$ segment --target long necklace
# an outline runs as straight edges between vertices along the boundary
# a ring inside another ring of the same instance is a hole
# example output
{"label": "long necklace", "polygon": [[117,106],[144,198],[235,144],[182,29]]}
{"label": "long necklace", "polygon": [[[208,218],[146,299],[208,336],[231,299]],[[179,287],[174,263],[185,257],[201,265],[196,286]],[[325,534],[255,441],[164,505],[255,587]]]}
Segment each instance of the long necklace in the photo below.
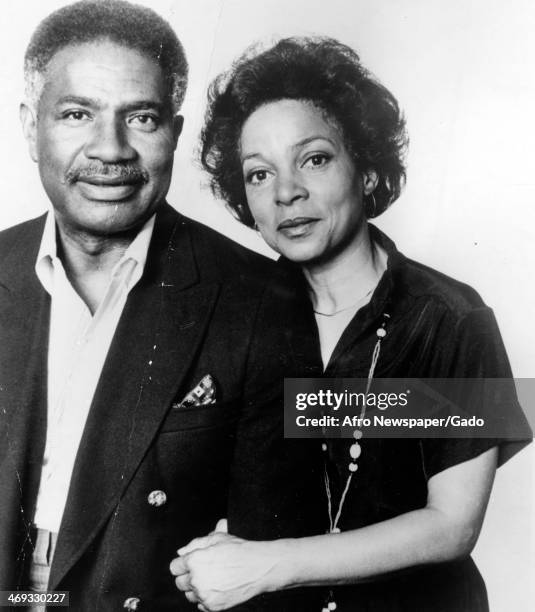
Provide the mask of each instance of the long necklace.
{"label": "long necklace", "polygon": [[325,317],[331,317],[355,307],[365,300],[369,296],[370,296],[376,286],[374,285],[369,291],[360,297],[354,302],[344,307],[329,313],[319,311],[314,309],[314,313]]}
{"label": "long necklace", "polygon": [[[362,448],[359,442],[363,436],[363,432],[359,429],[355,429],[353,436],[354,440],[349,448],[349,452],[350,460],[348,464],[348,473],[345,485],[337,507],[336,513],[333,519],[333,503],[331,491],[331,486],[326,461],[324,467],[324,480],[328,506],[329,524],[329,533],[337,534],[341,531],[338,525],[349,488],[353,477],[358,469],[358,465],[357,461],[360,457],[362,452]],[[374,347],[370,367],[368,373],[364,397],[364,401],[361,409],[359,422],[362,423],[366,412],[367,398],[372,383],[375,370],[379,357],[381,349],[381,343],[387,334],[387,323],[390,318],[389,314],[383,312],[383,320],[381,325],[376,331],[377,340]],[[322,612],[331,612],[337,609],[337,606],[332,589],[330,591]],[[327,443],[324,441],[322,444],[322,452],[326,453],[328,449]]]}

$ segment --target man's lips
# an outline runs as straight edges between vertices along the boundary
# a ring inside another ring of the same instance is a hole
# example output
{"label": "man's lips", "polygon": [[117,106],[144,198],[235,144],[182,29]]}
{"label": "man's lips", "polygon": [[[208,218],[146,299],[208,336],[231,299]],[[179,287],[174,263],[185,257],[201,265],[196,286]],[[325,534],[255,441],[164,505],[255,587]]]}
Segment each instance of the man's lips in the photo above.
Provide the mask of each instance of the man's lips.
{"label": "man's lips", "polygon": [[93,175],[77,177],[76,182],[80,191],[84,198],[88,200],[100,202],[119,202],[133,196],[144,182],[142,177],[138,176],[106,176]]}
{"label": "man's lips", "polygon": [[118,177],[93,175],[91,176],[82,176],[77,179],[78,182],[82,182],[101,187],[110,187],[130,185],[135,185],[143,182],[142,176],[116,176]]}

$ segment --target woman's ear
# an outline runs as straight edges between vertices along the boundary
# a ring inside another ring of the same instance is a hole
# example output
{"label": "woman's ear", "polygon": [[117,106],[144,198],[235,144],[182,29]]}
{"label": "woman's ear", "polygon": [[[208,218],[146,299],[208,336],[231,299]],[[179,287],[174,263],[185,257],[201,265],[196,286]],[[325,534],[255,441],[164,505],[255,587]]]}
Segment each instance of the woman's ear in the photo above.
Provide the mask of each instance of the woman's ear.
{"label": "woman's ear", "polygon": [[377,186],[379,179],[377,172],[373,169],[369,169],[363,172],[363,191],[365,196],[371,195]]}

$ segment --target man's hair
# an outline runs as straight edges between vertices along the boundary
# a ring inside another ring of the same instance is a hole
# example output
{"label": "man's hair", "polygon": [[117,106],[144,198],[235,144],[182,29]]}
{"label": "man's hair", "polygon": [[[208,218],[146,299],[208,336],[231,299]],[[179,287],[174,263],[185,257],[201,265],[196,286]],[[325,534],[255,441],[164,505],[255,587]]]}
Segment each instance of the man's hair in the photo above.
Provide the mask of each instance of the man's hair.
{"label": "man's hair", "polygon": [[161,68],[167,86],[174,112],[178,111],[183,101],[187,85],[188,66],[183,47],[168,22],[151,9],[121,0],[83,0],[63,7],[47,16],[38,26],[31,39],[25,54],[24,67],[27,97],[37,106],[45,80],[48,64],[56,53],[67,46],[76,45],[102,40],[107,40],[137,51],[149,57]]}
{"label": "man's hair", "polygon": [[253,46],[239,58],[228,72],[219,75],[210,86],[204,129],[201,134],[201,163],[211,176],[211,186],[215,195],[221,197],[239,220],[251,227],[255,224],[247,203],[240,159],[239,145],[242,126],[250,115],[262,105],[284,99],[292,99],[310,102],[340,129],[345,145],[357,168],[362,170],[373,169],[378,173],[379,180],[373,196],[365,198],[367,217],[374,217],[380,214],[399,197],[405,178],[404,154],[408,143],[403,115],[394,96],[363,67],[357,54],[349,47],[333,39],[325,37],[294,37],[280,40],[277,44],[261,53]]}

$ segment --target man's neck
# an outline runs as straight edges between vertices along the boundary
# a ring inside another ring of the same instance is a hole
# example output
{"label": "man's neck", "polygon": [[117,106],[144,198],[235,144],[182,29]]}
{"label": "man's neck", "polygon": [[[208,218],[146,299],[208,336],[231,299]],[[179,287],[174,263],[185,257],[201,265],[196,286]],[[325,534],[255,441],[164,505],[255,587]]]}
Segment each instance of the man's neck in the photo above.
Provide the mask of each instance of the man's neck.
{"label": "man's neck", "polygon": [[124,234],[112,236],[95,236],[85,232],[74,231],[57,222],[57,234],[58,256],[62,261],[67,277],[75,290],[83,300],[93,315],[104,296],[109,283],[112,271],[116,264],[120,261],[128,247],[137,235],[139,228]]}

